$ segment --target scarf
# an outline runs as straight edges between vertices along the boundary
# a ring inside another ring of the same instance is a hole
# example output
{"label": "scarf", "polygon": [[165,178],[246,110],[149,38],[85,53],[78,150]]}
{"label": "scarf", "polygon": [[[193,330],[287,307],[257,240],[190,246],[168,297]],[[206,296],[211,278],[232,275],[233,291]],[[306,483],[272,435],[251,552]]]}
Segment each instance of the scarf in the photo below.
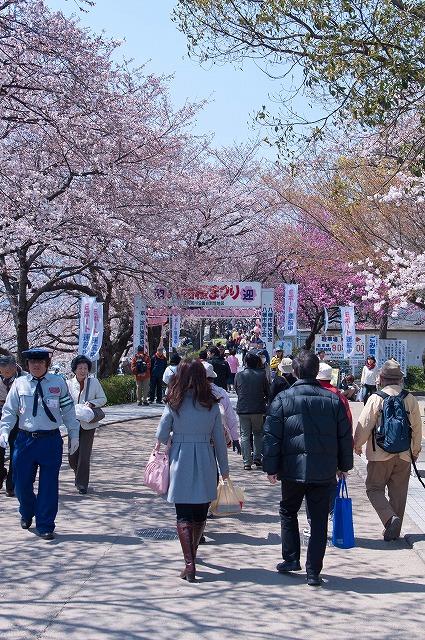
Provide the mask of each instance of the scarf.
{"label": "scarf", "polygon": [[370,364],[366,364],[366,366],[369,370],[373,370],[375,368],[376,364],[377,363],[374,363]]}

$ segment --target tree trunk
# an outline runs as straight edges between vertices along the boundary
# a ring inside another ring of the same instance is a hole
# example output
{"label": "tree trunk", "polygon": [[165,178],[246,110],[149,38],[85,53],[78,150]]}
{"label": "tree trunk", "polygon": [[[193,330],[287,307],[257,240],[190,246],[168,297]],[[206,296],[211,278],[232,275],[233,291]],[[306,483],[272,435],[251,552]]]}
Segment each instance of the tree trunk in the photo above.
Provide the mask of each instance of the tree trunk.
{"label": "tree trunk", "polygon": [[388,317],[389,303],[385,303],[384,308],[383,306],[384,313],[381,318],[380,322],[379,331],[379,338],[382,339],[387,339],[388,323]]}

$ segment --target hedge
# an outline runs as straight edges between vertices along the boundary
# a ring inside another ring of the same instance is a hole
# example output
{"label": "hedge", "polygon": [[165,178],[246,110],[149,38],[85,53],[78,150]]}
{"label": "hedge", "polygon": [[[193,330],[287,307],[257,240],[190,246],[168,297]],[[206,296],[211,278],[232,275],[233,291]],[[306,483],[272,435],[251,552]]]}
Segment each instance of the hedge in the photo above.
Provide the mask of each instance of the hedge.
{"label": "hedge", "polygon": [[422,367],[412,366],[407,366],[407,375],[405,381],[405,387],[412,391],[425,390],[425,382],[424,371]]}
{"label": "hedge", "polygon": [[107,405],[124,404],[128,403],[135,399],[136,395],[136,385],[134,377],[131,375],[115,375],[101,379],[100,382],[107,398]]}

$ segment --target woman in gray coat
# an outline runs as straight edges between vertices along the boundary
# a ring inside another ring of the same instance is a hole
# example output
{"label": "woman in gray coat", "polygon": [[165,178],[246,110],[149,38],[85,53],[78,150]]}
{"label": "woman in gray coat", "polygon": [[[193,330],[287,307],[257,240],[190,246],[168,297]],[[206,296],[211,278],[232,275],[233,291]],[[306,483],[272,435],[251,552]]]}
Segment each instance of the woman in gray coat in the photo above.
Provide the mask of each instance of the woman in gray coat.
{"label": "woman in gray coat", "polygon": [[199,360],[186,359],[180,363],[175,375],[172,379],[165,400],[166,406],[158,427],[156,435],[159,442],[166,444],[172,431],[172,444],[170,454],[170,484],[167,497],[168,502],[175,504],[178,534],[186,566],[180,577],[191,582],[195,581],[195,558],[200,539],[204,531],[209,504],[217,497],[217,459],[223,479],[227,479],[229,475],[226,444],[217,400],[213,395],[206,376],[205,368]]}

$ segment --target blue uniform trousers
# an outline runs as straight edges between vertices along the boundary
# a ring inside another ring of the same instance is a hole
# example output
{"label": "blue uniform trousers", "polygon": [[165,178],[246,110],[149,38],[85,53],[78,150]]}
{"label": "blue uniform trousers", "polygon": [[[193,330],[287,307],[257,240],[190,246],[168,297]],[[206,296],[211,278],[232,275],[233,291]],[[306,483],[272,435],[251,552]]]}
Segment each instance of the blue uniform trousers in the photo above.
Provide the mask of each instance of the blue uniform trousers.
{"label": "blue uniform trousers", "polygon": [[[35,516],[36,527],[39,533],[53,531],[55,527],[55,519],[58,509],[58,484],[59,472],[62,461],[63,442],[59,431],[55,433],[41,438],[34,438],[21,432],[17,435],[13,457],[13,478],[15,485],[15,492],[20,504],[19,511],[23,519],[30,520]],[[39,473],[38,494],[34,493],[34,484],[38,468]]]}

